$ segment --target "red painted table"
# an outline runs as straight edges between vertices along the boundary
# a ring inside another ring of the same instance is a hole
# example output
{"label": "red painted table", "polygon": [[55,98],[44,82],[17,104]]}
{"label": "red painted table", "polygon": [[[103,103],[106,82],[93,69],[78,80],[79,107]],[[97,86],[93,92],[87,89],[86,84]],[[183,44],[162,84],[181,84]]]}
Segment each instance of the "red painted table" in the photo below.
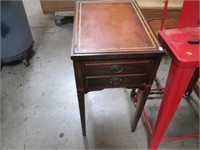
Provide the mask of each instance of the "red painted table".
{"label": "red painted table", "polygon": [[164,48],[166,48],[168,52],[172,58],[172,61],[166,84],[165,89],[160,108],[155,126],[150,144],[150,149],[156,149],[159,145],[172,118],[179,104],[194,73],[196,68],[199,67],[200,59],[199,51],[200,27],[196,27],[192,28],[188,28],[174,29],[160,31],[158,36]]}

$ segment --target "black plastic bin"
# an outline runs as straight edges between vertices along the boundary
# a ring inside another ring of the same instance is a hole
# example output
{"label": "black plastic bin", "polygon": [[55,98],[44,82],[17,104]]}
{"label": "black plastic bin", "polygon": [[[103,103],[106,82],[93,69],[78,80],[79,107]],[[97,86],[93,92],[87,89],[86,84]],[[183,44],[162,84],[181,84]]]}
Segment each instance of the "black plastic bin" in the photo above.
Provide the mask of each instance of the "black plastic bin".
{"label": "black plastic bin", "polygon": [[14,1],[10,0],[11,1],[7,0],[8,1],[1,1],[1,62],[2,64],[7,63],[14,62],[12,61],[20,60],[28,67],[29,63],[27,59],[29,53],[32,49],[33,45],[33,40],[30,28],[26,14],[23,4],[21,0]]}

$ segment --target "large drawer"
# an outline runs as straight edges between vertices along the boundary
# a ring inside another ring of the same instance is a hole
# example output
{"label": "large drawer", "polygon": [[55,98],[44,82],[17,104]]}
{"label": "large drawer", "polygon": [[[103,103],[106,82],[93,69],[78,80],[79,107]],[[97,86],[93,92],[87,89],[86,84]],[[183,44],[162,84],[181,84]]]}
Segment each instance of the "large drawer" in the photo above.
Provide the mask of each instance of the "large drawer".
{"label": "large drawer", "polygon": [[139,75],[128,75],[120,76],[121,75],[114,76],[100,76],[86,77],[86,87],[105,87],[103,88],[110,87],[125,87],[129,86],[138,85],[145,83],[146,81],[145,82],[146,76],[143,74]]}
{"label": "large drawer", "polygon": [[131,60],[127,61],[100,61],[89,63],[90,62],[85,63],[85,74],[86,76],[103,75],[123,74],[146,74],[148,70],[148,65],[149,67],[150,60],[138,60],[136,61]]}

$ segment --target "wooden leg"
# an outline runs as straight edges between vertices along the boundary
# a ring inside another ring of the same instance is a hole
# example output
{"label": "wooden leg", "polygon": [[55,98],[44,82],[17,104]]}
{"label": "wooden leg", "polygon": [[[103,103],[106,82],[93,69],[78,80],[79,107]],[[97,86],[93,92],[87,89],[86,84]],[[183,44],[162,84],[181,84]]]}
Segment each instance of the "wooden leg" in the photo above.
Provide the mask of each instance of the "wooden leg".
{"label": "wooden leg", "polygon": [[82,128],[82,132],[83,136],[86,136],[86,129],[85,114],[85,106],[84,93],[82,92],[77,92],[78,96],[79,109],[80,113],[81,122]]}
{"label": "wooden leg", "polygon": [[142,91],[141,89],[139,100],[137,102],[136,109],[133,120],[131,127],[132,132],[133,132],[135,131],[139,120],[143,110],[145,104],[148,97],[149,92],[150,92],[151,85],[146,85]]}

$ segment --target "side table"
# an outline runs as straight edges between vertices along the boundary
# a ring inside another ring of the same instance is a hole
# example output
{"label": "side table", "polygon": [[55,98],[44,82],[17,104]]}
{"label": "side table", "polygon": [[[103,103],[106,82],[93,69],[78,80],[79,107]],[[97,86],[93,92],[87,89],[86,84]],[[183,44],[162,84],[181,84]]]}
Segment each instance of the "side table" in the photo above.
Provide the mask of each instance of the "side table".
{"label": "side table", "polygon": [[130,2],[98,1],[77,1],[74,22],[72,47],[71,58],[73,61],[76,84],[79,106],[82,128],[82,132],[84,136],[86,135],[84,94],[90,91],[94,91],[101,90],[105,88],[138,88],[142,90],[141,96],[135,112],[131,130],[134,131],[136,127],[144,106],[154,79],[162,57],[165,54],[160,47],[155,37],[143,16],[136,2],[134,1]]}

